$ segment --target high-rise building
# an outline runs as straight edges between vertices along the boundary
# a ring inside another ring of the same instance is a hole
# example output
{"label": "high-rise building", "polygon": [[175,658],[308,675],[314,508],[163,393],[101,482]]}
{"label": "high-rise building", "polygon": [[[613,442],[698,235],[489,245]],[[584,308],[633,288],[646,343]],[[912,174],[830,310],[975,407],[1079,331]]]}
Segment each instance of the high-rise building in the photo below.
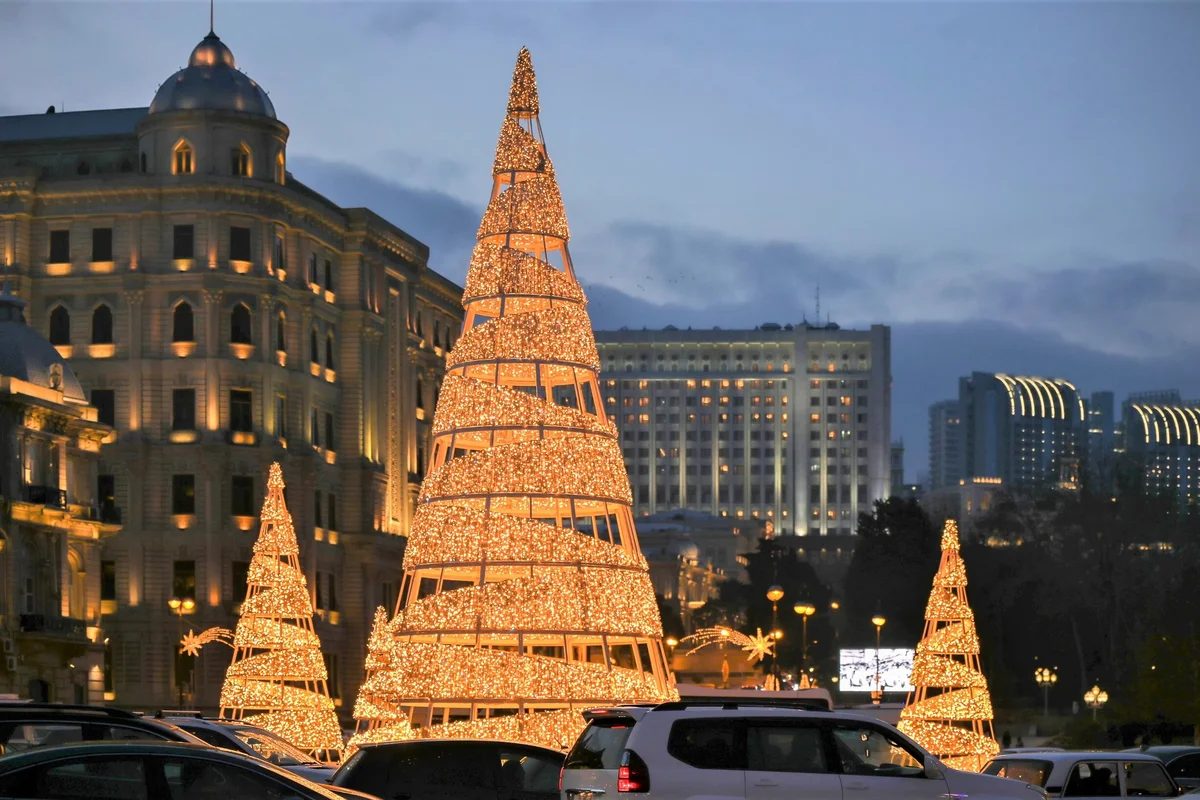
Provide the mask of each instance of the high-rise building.
{"label": "high-rise building", "polygon": [[1132,393],[1122,406],[1126,451],[1132,462],[1140,470],[1146,490],[1155,494],[1173,494],[1181,507],[1190,506],[1200,498],[1200,401],[1184,401],[1177,390]]}
{"label": "high-rise building", "polygon": [[1006,486],[1019,490],[1077,486],[1086,426],[1086,414],[1082,397],[1071,383],[1063,379],[976,372],[960,379],[959,406],[962,414],[964,453],[962,479],[997,478]]}
{"label": "high-rise building", "polygon": [[900,440],[891,444],[889,461],[890,469],[890,481],[889,496],[898,497],[903,496],[905,491],[904,480],[904,455],[905,451],[904,442]]}
{"label": "high-rise building", "polygon": [[929,466],[930,470],[928,490],[933,491],[949,486],[956,486],[963,476],[963,461],[964,451],[962,414],[957,400],[946,400],[931,405],[929,409]]}
{"label": "high-rise building", "polygon": [[155,709],[176,704],[178,687],[200,708],[215,710],[226,664],[216,650],[204,653],[192,675],[173,668],[178,633],[188,628],[233,627],[243,597],[268,464],[280,460],[288,477],[288,493],[335,699],[359,685],[373,607],[395,604],[401,580],[403,550],[428,449],[429,427],[447,351],[461,325],[460,288],[427,268],[428,247],[365,208],[341,208],[297,180],[286,168],[288,132],[263,88],[237,69],[231,50],[211,31],[192,52],[187,65],[164,82],[148,107],[0,118],[0,258],[29,306],[29,320],[69,362],[100,420],[117,431],[102,453],[95,494],[124,512],[124,532],[104,547],[106,596],[92,612],[110,640],[113,694],[118,704]]}
{"label": "high-rise building", "polygon": [[826,326],[765,324],[753,330],[682,330],[678,329],[598,331],[596,336],[602,362],[602,386],[606,410],[619,427],[624,458],[634,491],[635,513],[647,515],[680,507],[722,516],[765,520],[776,533],[808,535],[852,535],[858,513],[890,493],[890,328],[880,325],[859,331]]}
{"label": "high-rise building", "polygon": [[1084,457],[1088,475],[1093,479],[1100,480],[1111,477],[1116,448],[1116,428],[1114,394],[1110,391],[1093,392],[1085,401],[1086,421],[1087,426]]}

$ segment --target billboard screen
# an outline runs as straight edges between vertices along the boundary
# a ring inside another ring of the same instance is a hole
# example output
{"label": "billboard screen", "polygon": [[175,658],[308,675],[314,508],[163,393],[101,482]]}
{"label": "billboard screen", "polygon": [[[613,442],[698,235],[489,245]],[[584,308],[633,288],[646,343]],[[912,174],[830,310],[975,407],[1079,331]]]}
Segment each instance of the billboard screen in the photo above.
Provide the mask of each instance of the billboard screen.
{"label": "billboard screen", "polygon": [[911,649],[893,649],[883,648],[878,651],[878,663],[875,648],[861,649],[843,649],[839,651],[839,689],[844,692],[870,692],[876,689],[876,675],[878,670],[879,681],[883,692],[907,692],[913,689],[910,681],[913,667],[915,651]]}

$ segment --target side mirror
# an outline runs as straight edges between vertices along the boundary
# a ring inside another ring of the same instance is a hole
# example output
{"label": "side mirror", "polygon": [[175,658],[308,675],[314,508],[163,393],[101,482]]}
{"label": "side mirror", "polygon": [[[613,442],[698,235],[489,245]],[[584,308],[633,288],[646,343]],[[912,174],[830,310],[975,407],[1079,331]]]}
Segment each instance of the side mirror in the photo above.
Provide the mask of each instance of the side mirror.
{"label": "side mirror", "polygon": [[933,780],[937,780],[944,779],[945,775],[943,767],[938,760],[931,756],[924,759],[923,768],[925,778]]}

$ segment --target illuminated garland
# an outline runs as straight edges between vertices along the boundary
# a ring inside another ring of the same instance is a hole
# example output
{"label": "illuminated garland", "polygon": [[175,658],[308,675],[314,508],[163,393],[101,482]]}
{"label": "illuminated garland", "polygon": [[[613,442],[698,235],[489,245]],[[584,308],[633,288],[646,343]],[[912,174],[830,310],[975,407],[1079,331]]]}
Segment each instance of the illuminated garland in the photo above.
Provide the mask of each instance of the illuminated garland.
{"label": "illuminated garland", "polygon": [[341,729],[326,685],[327,675],[318,638],[312,626],[312,607],[304,575],[299,568],[298,545],[292,521],[283,498],[283,478],[279,463],[270,465],[267,496],[262,506],[260,531],[248,573],[248,591],[233,638],[234,656],[220,694],[220,717],[243,720],[276,733],[299,748],[323,757],[335,757],[342,748]]}
{"label": "illuminated garland", "polygon": [[661,701],[677,697],[668,668],[654,593],[633,527],[632,496],[616,431],[599,402],[599,355],[567,245],[569,231],[558,185],[541,137],[536,82],[527,50],[519,56],[493,170],[493,196],[482,219],[464,293],[468,325],[446,358],[447,372],[432,423],[434,449],[406,546],[401,601],[392,619],[377,611],[368,646],[365,680],[354,705],[359,730],[349,744],[427,737],[504,739],[566,748],[584,727],[581,711],[593,705]]}
{"label": "illuminated garland", "polygon": [[956,523],[947,520],[943,533],[941,559],[927,606],[924,635],[918,645],[911,679],[914,687],[901,714],[900,729],[953,768],[980,771],[989,757],[1000,751],[992,732],[993,710],[986,680],[980,669],[979,642],[974,625],[973,614],[966,599],[966,569],[961,559]]}

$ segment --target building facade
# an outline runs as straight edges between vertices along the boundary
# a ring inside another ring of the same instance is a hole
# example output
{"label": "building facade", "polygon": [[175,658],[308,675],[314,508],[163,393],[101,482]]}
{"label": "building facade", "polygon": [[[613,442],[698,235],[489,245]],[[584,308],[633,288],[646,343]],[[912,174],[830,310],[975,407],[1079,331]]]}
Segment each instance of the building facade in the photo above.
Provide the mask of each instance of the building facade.
{"label": "building facade", "polygon": [[931,404],[929,411],[929,480],[928,491],[934,491],[949,486],[956,486],[962,478],[964,464],[962,415],[958,402],[953,399]]}
{"label": "building facade", "polygon": [[903,440],[891,443],[889,460],[890,470],[890,483],[889,496],[901,497],[905,492],[904,469],[904,460],[905,448]]}
{"label": "building facade", "polygon": [[[432,414],[448,348],[461,327],[461,289],[427,268],[428,247],[365,208],[339,208],[286,171],[288,133],[263,89],[238,69],[230,50],[211,32],[192,52],[187,66],[164,82],[149,107],[0,118],[0,255],[14,285],[30,303],[30,321],[69,362],[100,420],[116,429],[115,441],[104,449],[94,494],[100,503],[123,511],[125,533],[104,548],[99,574],[109,575],[99,598],[111,651],[113,696],[119,705],[154,709],[189,697],[199,708],[214,709],[227,660],[220,648],[205,650],[193,672],[173,658],[177,632],[217,625],[232,628],[241,599],[269,464],[281,461],[335,697],[348,696],[359,683],[373,608],[394,607],[400,584],[403,546],[426,462]],[[193,599],[194,607],[174,620],[171,599]]]}
{"label": "building facade", "polygon": [[1177,390],[1133,393],[1123,404],[1122,413],[1126,451],[1131,462],[1141,474],[1144,486],[1150,494],[1172,495],[1181,508],[1188,508],[1200,500],[1200,401],[1184,401]]}
{"label": "building facade", "polygon": [[635,514],[648,515],[681,507],[721,516],[764,520],[776,534],[852,536],[857,515],[888,495],[890,487],[890,329],[879,324],[866,331],[843,330],[836,326],[766,324],[753,330],[622,330],[597,332],[606,409],[617,424],[634,494]]}
{"label": "building facade", "polygon": [[959,401],[963,430],[963,473],[959,481],[980,478],[999,478],[1006,487],[1018,490],[1078,487],[1080,464],[1085,445],[1086,415],[1083,398],[1071,383],[1062,379],[976,372],[960,379]]}
{"label": "building facade", "polygon": [[37,700],[73,703],[102,702],[110,687],[101,597],[114,576],[102,566],[101,548],[120,528],[120,514],[96,493],[101,444],[113,431],[101,422],[68,364],[43,336],[27,326],[23,314],[25,302],[8,293],[7,285],[0,295],[0,659],[0,694],[13,694]]}

